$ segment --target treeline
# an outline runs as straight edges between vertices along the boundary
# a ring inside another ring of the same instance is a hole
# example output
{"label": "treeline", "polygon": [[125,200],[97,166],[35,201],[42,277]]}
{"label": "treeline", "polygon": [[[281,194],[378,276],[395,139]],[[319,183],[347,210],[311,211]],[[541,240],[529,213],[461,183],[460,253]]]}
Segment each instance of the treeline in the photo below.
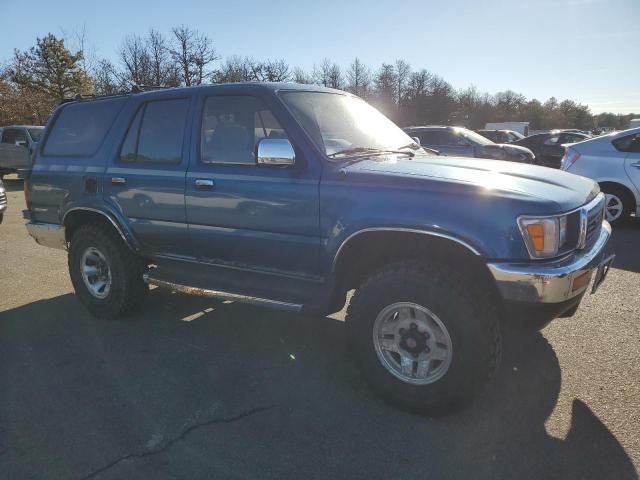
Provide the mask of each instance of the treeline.
{"label": "treeline", "polygon": [[401,125],[440,124],[462,125],[471,128],[482,128],[488,122],[511,121],[529,121],[531,129],[575,128],[587,130],[597,127],[626,128],[634,114],[620,115],[605,113],[594,116],[587,106],[568,100],[560,101],[553,97],[541,102],[510,90],[493,94],[479,92],[475,87],[458,90],[440,76],[425,69],[414,70],[409,63],[401,59],[372,68],[356,57],[348,66],[342,66],[326,58],[308,70],[290,65],[283,59],[257,59],[233,55],[222,59],[218,54],[211,39],[205,34],[182,24],[166,34],[153,29],[145,35],[130,35],[124,38],[114,59],[96,58],[87,51],[85,32],[70,41],[51,34],[37,40],[35,45],[26,51],[17,50],[0,72],[0,125],[15,123],[43,124],[59,100],[77,95],[104,95],[130,90],[133,85],[144,85],[170,87],[199,85],[205,83],[264,81],[276,82],[289,81],[306,84],[316,84],[348,91],[364,98]]}

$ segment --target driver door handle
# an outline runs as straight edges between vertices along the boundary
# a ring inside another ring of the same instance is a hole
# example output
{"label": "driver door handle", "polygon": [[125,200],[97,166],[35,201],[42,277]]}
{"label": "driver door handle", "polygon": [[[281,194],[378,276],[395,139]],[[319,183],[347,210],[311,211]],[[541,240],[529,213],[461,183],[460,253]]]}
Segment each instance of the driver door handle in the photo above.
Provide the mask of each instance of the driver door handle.
{"label": "driver door handle", "polygon": [[214,181],[210,179],[196,179],[194,183],[195,185],[196,190],[205,191],[210,191],[214,189]]}
{"label": "driver door handle", "polygon": [[640,162],[635,162],[637,163],[632,163],[630,166],[637,168],[640,168]]}

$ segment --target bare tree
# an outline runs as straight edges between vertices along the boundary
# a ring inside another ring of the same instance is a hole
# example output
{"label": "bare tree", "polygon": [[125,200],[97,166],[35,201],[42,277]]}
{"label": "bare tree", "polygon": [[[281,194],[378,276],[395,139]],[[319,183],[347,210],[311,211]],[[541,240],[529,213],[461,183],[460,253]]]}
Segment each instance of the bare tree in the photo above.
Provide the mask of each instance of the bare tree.
{"label": "bare tree", "polygon": [[325,58],[322,63],[318,66],[314,65],[312,75],[314,83],[327,87],[329,86],[331,73],[332,65],[328,58]]}
{"label": "bare tree", "polygon": [[211,63],[218,59],[216,52],[211,40],[205,35],[185,25],[172,28],[174,39],[174,44],[170,52],[173,58],[180,70],[182,83],[187,86],[198,85],[202,83],[206,77],[210,75],[209,66]]}
{"label": "bare tree", "polygon": [[94,91],[97,95],[111,95],[126,89],[126,85],[124,85],[121,77],[118,73],[114,65],[107,59],[103,59],[98,61],[97,65],[93,69],[92,76]]}
{"label": "bare tree", "polygon": [[130,83],[136,85],[145,85],[154,84],[153,76],[151,67],[152,65],[151,57],[144,39],[137,35],[128,35],[124,40],[120,48],[119,56],[125,70],[122,75],[125,83]]}
{"label": "bare tree", "polygon": [[152,28],[148,34],[146,41],[150,64],[151,76],[153,81],[153,85],[160,86],[176,86],[178,83],[174,75],[175,71],[167,43],[166,39],[162,33]]}
{"label": "bare tree", "polygon": [[313,80],[309,74],[303,69],[299,67],[296,67],[293,72],[292,76],[295,83],[304,84],[309,84],[313,83]]}
{"label": "bare tree", "polygon": [[223,83],[246,82],[255,80],[254,71],[252,63],[252,60],[246,57],[241,57],[237,55],[229,56],[214,75],[214,81],[217,83]]}
{"label": "bare tree", "polygon": [[396,103],[399,109],[401,108],[405,94],[406,94],[407,84],[410,78],[411,72],[411,68],[409,64],[405,61],[401,59],[397,59],[395,63],[395,76],[396,84],[395,88],[396,92]]}
{"label": "bare tree", "polygon": [[369,94],[371,86],[371,74],[369,68],[362,63],[360,59],[356,57],[349,67],[346,73],[347,84],[346,86],[347,90],[356,95],[366,98]]}
{"label": "bare tree", "polygon": [[289,66],[284,59],[280,59],[276,60],[269,60],[262,62],[253,62],[255,76],[258,81],[273,82],[283,82],[289,80],[290,76]]}
{"label": "bare tree", "polygon": [[327,86],[331,88],[340,89],[342,88],[343,80],[342,73],[340,67],[337,63],[333,63],[329,70],[329,82]]}

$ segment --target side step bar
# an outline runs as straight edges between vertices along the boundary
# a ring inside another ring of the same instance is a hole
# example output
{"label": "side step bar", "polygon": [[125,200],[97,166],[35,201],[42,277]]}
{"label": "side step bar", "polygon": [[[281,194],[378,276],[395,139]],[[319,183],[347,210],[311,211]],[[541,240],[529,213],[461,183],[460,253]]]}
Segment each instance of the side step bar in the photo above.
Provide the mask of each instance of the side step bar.
{"label": "side step bar", "polygon": [[143,277],[145,282],[149,284],[179,292],[194,295],[215,298],[221,300],[226,300],[255,305],[297,312],[302,310],[302,305],[275,300],[256,297],[240,294],[183,285],[168,281],[154,278],[147,272]]}

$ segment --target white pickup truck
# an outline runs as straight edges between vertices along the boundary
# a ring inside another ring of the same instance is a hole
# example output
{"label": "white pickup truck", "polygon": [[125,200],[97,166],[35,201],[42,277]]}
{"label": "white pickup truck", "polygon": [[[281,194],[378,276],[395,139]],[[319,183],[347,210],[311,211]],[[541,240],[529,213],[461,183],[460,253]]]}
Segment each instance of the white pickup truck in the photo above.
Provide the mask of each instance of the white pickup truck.
{"label": "white pickup truck", "polygon": [[45,128],[41,126],[11,125],[6,127],[0,128],[0,180],[4,175],[18,172],[21,169],[29,168],[31,163],[31,155]]}

